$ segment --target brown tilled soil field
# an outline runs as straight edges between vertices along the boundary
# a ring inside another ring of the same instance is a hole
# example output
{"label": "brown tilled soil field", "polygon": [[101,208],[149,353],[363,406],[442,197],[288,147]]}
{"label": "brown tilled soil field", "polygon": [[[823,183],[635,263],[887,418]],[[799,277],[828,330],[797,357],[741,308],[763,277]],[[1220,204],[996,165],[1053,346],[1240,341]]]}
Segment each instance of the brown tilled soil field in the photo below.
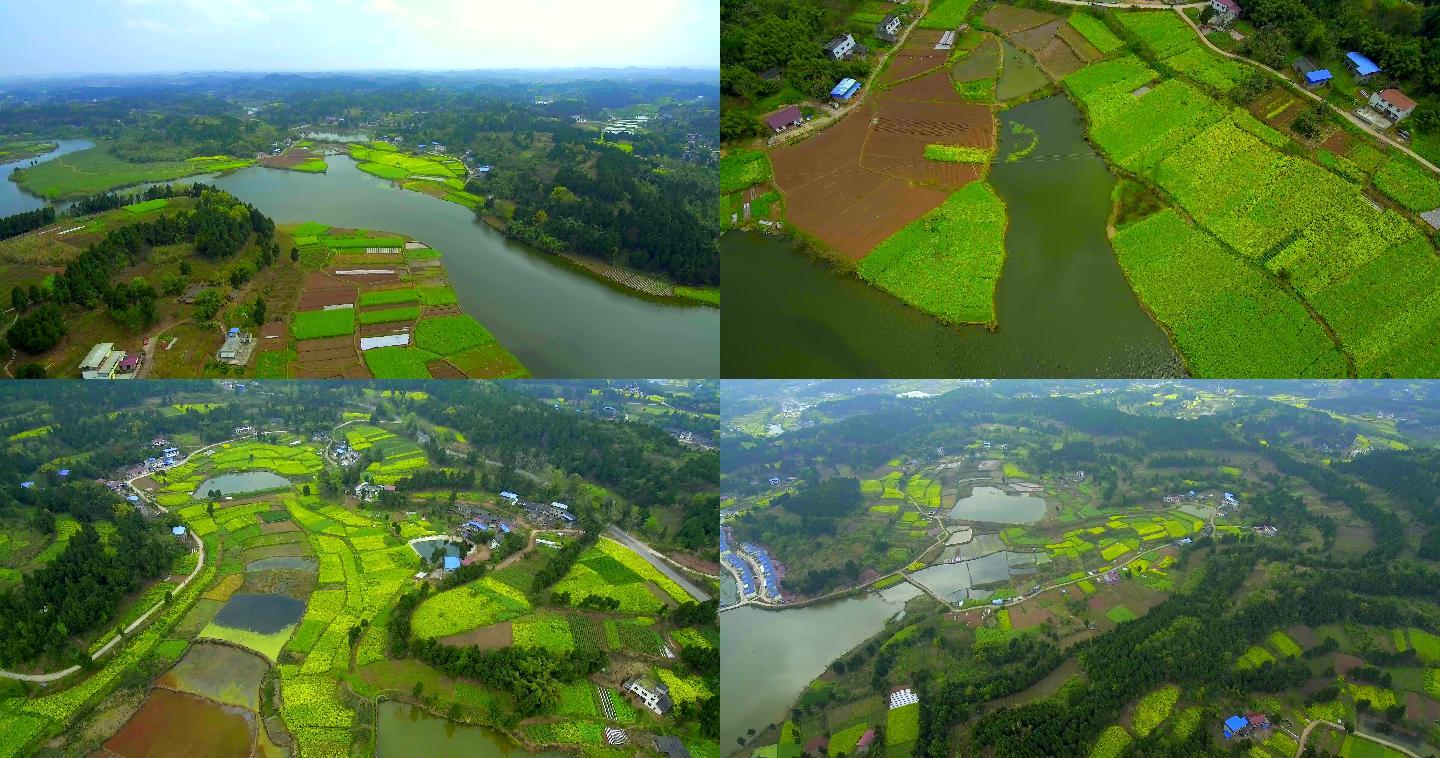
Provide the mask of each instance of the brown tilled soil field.
{"label": "brown tilled soil field", "polygon": [[925,160],[923,151],[928,143],[988,147],[994,144],[994,121],[989,107],[966,102],[956,94],[944,69],[876,94],[837,125],[803,142],[777,149],[771,153],[776,185],[783,192],[789,220],[847,257],[858,259],[910,222],[941,204],[951,191],[979,178],[984,166]]}
{"label": "brown tilled soil field", "polygon": [[1101,57],[1102,53],[1076,30],[1067,23],[1060,28],[1057,36],[1068,44],[1078,57],[1087,63]]}
{"label": "brown tilled soil field", "polygon": [[432,378],[439,379],[462,379],[466,378],[465,374],[444,360],[441,359],[432,361],[426,364],[426,368]]}
{"label": "brown tilled soil field", "polygon": [[893,53],[885,69],[876,80],[879,85],[884,86],[910,78],[929,70],[942,66],[949,57],[949,51],[936,50],[934,46],[940,39],[941,31],[915,29],[908,37],[903,47]]}
{"label": "brown tilled soil field", "polygon": [[1008,5],[997,4],[984,14],[982,21],[988,26],[999,30],[1004,33],[1009,34],[1032,28],[1058,20],[1056,15]]}
{"label": "brown tilled soil field", "polygon": [[290,168],[306,161],[322,157],[321,155],[302,148],[292,148],[277,156],[267,156],[258,160],[257,163],[263,166],[274,168]]}
{"label": "brown tilled soil field", "polygon": [[356,303],[357,287],[355,282],[332,276],[324,272],[310,272],[305,278],[297,310],[303,311],[320,309],[327,306]]}
{"label": "brown tilled soil field", "polygon": [[1043,71],[1053,79],[1059,80],[1083,67],[1085,63],[1063,39],[1056,36],[1037,54],[1036,59]]}
{"label": "brown tilled soil field", "polygon": [[1067,25],[1064,19],[1058,19],[1021,31],[1006,34],[1015,44],[1032,54],[1046,47],[1055,37],[1061,28]]}

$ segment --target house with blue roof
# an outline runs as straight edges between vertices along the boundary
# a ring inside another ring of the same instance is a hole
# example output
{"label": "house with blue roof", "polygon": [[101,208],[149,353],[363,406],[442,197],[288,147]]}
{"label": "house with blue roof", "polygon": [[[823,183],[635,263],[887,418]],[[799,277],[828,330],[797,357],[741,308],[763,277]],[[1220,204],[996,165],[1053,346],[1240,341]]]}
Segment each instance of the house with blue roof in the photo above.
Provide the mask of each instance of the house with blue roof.
{"label": "house with blue roof", "polygon": [[843,101],[850,101],[862,86],[859,81],[848,77],[843,79],[831,90],[830,95],[832,99]]}
{"label": "house with blue roof", "polygon": [[1347,65],[1358,79],[1364,79],[1377,73],[1381,72],[1381,68],[1365,55],[1358,52],[1351,51],[1346,53]]}
{"label": "house with blue roof", "polygon": [[1333,81],[1333,76],[1329,70],[1320,68],[1305,56],[1300,56],[1293,62],[1293,67],[1300,76],[1303,84],[1308,89],[1314,89]]}
{"label": "house with blue roof", "polygon": [[443,560],[443,567],[446,572],[455,571],[461,566],[461,559],[457,556],[445,556]]}
{"label": "house with blue roof", "polygon": [[1248,725],[1248,721],[1242,716],[1237,714],[1224,719],[1224,737],[1228,739],[1243,732]]}

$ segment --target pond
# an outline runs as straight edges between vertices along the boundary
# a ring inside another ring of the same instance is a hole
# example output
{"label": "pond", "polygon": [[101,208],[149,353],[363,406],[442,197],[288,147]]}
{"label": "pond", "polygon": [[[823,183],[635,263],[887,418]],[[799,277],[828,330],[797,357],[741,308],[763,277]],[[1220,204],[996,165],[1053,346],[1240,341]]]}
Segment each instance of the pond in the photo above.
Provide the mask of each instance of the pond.
{"label": "pond", "polygon": [[[721,337],[724,376],[823,377],[1157,377],[1182,375],[1183,369],[1164,332],[1146,314],[1125,281],[1106,236],[1114,179],[1084,137],[1081,114],[1067,98],[1054,95],[1001,112],[999,157],[988,178],[1006,204],[1010,221],[1006,239],[1007,256],[997,291],[998,330],[946,326],[852,276],[838,275],[796,251],[789,242],[755,233],[729,232],[721,241],[727,300]],[[1036,150],[1024,158],[1008,163],[1003,157],[1029,144],[1032,134],[1016,134],[1014,122],[1035,132]]]}
{"label": "pond", "polygon": [[433,756],[454,755],[475,756],[479,758],[496,758],[500,756],[538,755],[553,758],[563,758],[567,753],[552,751],[530,753],[500,732],[483,726],[462,724],[433,715],[416,706],[390,701],[380,703],[377,712],[376,756]]}
{"label": "pond", "polygon": [[996,98],[1001,101],[1012,99],[1036,91],[1051,81],[1031,57],[1022,52],[1007,40],[1002,40],[1003,48],[1003,68],[996,87]]}
{"label": "pond", "polygon": [[219,475],[205,480],[195,491],[192,497],[196,499],[205,499],[211,491],[218,490],[225,496],[247,493],[274,490],[291,486],[291,481],[273,471],[257,470]]}
{"label": "pond", "polygon": [[313,571],[317,570],[317,561],[313,558],[294,556],[277,556],[253,561],[247,564],[246,571],[251,572],[286,569],[291,570]]}
{"label": "pond", "polygon": [[244,629],[266,635],[275,634],[298,622],[305,611],[305,601],[275,593],[237,593],[232,595],[213,619],[213,624],[236,629]]}
{"label": "pond", "polygon": [[0,218],[43,207],[47,203],[42,199],[22,191],[17,183],[9,180],[15,168],[28,167],[34,162],[45,162],[66,154],[93,147],[94,143],[87,140],[75,139],[71,140],[54,140],[58,145],[57,149],[46,154],[8,163],[0,163]]}
{"label": "pond", "polygon": [[738,602],[738,586],[733,577],[728,571],[721,572],[720,593],[720,607],[727,607]]}
{"label": "pond", "polygon": [[463,557],[469,550],[469,546],[464,543],[439,538],[418,541],[410,543],[411,548],[426,562],[434,560],[435,555],[443,550],[443,555],[453,557]]}
{"label": "pond", "polygon": [[1013,495],[996,487],[976,486],[969,496],[959,499],[948,515],[951,519],[1012,524],[1035,523],[1045,516],[1046,505],[1043,498],[1030,495]]}
{"label": "pond", "polygon": [[662,303],[627,294],[587,274],[560,265],[555,257],[512,241],[484,224],[468,208],[404,189],[358,170],[351,157],[327,156],[328,172],[317,174],[252,167],[207,179],[282,223],[311,221],[406,234],[440,251],[463,310],[483,324],[537,376],[636,377],[706,377],[719,375],[720,310],[709,307]]}
{"label": "pond", "polygon": [[787,710],[814,678],[823,673],[832,661],[882,629],[886,621],[903,611],[903,602],[920,594],[920,590],[906,583],[877,593],[804,607],[770,612],[749,605],[721,613],[721,692],[746,693],[744,697],[726,699],[721,712],[721,753],[728,756],[740,750],[736,741],[752,729],[758,732],[783,719]]}
{"label": "pond", "polygon": [[154,688],[139,711],[104,745],[113,754],[124,756],[242,756],[251,754],[254,713],[241,707],[223,705],[189,694]]}

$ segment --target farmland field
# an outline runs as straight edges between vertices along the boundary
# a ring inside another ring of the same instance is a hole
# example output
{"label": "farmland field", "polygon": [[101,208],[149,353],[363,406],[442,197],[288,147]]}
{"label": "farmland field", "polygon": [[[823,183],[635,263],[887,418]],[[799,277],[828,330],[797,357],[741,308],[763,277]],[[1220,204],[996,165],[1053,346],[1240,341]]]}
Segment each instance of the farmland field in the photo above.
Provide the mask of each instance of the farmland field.
{"label": "farmland field", "polygon": [[1005,208],[987,184],[974,183],[954,194],[937,209],[915,221],[879,245],[870,255],[861,260],[859,275],[903,301],[951,323],[995,323],[994,289],[1004,263]]}
{"label": "farmland field", "polygon": [[115,157],[106,143],[94,147],[59,157],[31,168],[17,169],[12,177],[25,190],[50,200],[65,200],[150,182],[162,182],[193,175],[234,169],[250,165],[253,161],[220,156],[212,158],[134,163]]}
{"label": "farmland field", "polygon": [[297,339],[302,340],[344,335],[353,333],[355,328],[354,310],[350,308],[339,308],[330,310],[296,312],[290,327],[292,335]]}

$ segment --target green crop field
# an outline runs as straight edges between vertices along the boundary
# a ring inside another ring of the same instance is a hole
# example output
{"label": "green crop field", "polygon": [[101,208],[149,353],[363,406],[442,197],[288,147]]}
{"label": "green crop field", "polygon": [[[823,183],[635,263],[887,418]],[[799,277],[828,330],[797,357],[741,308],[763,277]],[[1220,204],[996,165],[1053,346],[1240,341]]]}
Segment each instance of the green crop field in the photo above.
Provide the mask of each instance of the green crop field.
{"label": "green crop field", "polygon": [[1238,259],[1207,234],[1185,222],[1178,214],[1168,209],[1120,230],[1113,242],[1120,265],[1140,299],[1168,331],[1196,377],[1271,377],[1344,376],[1345,360],[1318,322],[1313,320],[1303,306],[1264,271]]}
{"label": "green crop field", "polygon": [[890,709],[887,714],[886,735],[886,745],[900,745],[912,742],[919,737],[919,704],[915,703]]}
{"label": "green crop field", "polygon": [[400,288],[402,289],[374,290],[361,293],[358,300],[358,305],[365,306],[418,302],[420,295],[414,288]]}
{"label": "green crop field", "polygon": [[935,0],[924,17],[920,20],[919,27],[929,29],[954,30],[962,24],[976,0]]}
{"label": "green crop field", "polygon": [[420,301],[423,305],[437,306],[454,305],[459,302],[454,289],[448,286],[422,286],[417,288]]}
{"label": "green crop field", "polygon": [[1179,688],[1174,685],[1167,685],[1144,696],[1136,705],[1134,720],[1134,728],[1136,733],[1142,737],[1147,735],[1168,718],[1174,707],[1179,697]]}
{"label": "green crop field", "polygon": [[169,200],[164,198],[158,198],[151,200],[126,206],[125,205],[124,210],[134,215],[138,215],[162,208],[169,204]]}
{"label": "green crop field", "polygon": [[521,616],[530,610],[530,605],[524,594],[488,576],[477,581],[430,596],[414,611],[412,626],[416,634],[423,637],[438,637],[471,630]]}
{"label": "green crop field", "polygon": [[769,180],[771,176],[770,162],[762,151],[737,151],[722,157],[720,161],[720,193],[734,192]]}
{"label": "green crop field", "polygon": [[352,334],[355,329],[355,316],[353,308],[339,308],[331,310],[309,311],[297,312],[294,316],[290,327],[291,335],[300,340],[328,337]]}
{"label": "green crop field", "polygon": [[1129,746],[1134,739],[1122,726],[1112,725],[1104,730],[1098,738],[1090,753],[1090,758],[1118,758]]}
{"label": "green crop field", "polygon": [[1165,58],[1201,44],[1192,29],[1173,13],[1146,12],[1119,13],[1115,15],[1122,25],[1135,35],[1146,49],[1160,58]]}
{"label": "green crop field", "polygon": [[373,237],[367,233],[357,236],[322,236],[317,238],[319,243],[331,249],[346,249],[375,247],[380,248],[403,248],[405,242],[403,238],[391,236]]}
{"label": "green crop field", "polygon": [[1082,36],[1104,54],[1112,53],[1124,46],[1125,42],[1118,37],[1100,20],[1086,13],[1076,12],[1071,15],[1068,20],[1069,25],[1076,29]]}
{"label": "green crop field", "polygon": [[412,321],[420,315],[420,306],[410,306],[408,307],[393,308],[370,311],[363,311],[359,313],[359,323],[364,324],[370,324],[403,321]]}
{"label": "green crop field", "polygon": [[1005,258],[1004,237],[1007,223],[1004,205],[986,183],[976,181],[951,195],[941,206],[905,227],[878,246],[859,263],[859,275],[905,302],[950,323],[994,323],[994,291]]}
{"label": "green crop field", "polygon": [[226,170],[250,165],[251,161],[226,158],[134,163],[115,157],[103,142],[95,147],[58,157],[30,168],[16,169],[11,178],[27,191],[50,200],[71,199],[144,183],[169,181],[192,175]]}
{"label": "green crop field", "polygon": [[[690,601],[684,590],[638,555],[613,540],[602,538],[598,543],[585,551],[567,574],[553,586],[552,591],[569,593],[574,604],[591,595],[614,598],[620,602],[619,611],[634,613],[654,613],[667,603]],[[648,582],[656,585],[665,596],[664,602],[646,586]]]}
{"label": "green crop field", "polygon": [[481,325],[471,317],[466,315],[454,315],[423,319],[416,325],[415,332],[416,345],[421,349],[441,355],[449,355],[494,342],[494,337]]}
{"label": "green crop field", "polygon": [[410,347],[382,347],[364,351],[363,356],[367,366],[376,379],[422,379],[431,377],[425,365],[438,357],[430,352]]}
{"label": "green crop field", "polygon": [[1418,166],[1414,161],[1403,155],[1394,155],[1374,175],[1375,186],[1389,197],[1412,211],[1418,212],[1429,211],[1440,207],[1440,182],[1434,175]]}
{"label": "green crop field", "polygon": [[991,158],[991,152],[981,148],[953,145],[929,144],[924,148],[924,157],[929,160],[964,163],[988,163]]}
{"label": "green crop field", "polygon": [[368,162],[357,164],[359,169],[366,172],[385,179],[398,179],[407,178],[410,174],[410,172],[400,167],[378,163]]}

